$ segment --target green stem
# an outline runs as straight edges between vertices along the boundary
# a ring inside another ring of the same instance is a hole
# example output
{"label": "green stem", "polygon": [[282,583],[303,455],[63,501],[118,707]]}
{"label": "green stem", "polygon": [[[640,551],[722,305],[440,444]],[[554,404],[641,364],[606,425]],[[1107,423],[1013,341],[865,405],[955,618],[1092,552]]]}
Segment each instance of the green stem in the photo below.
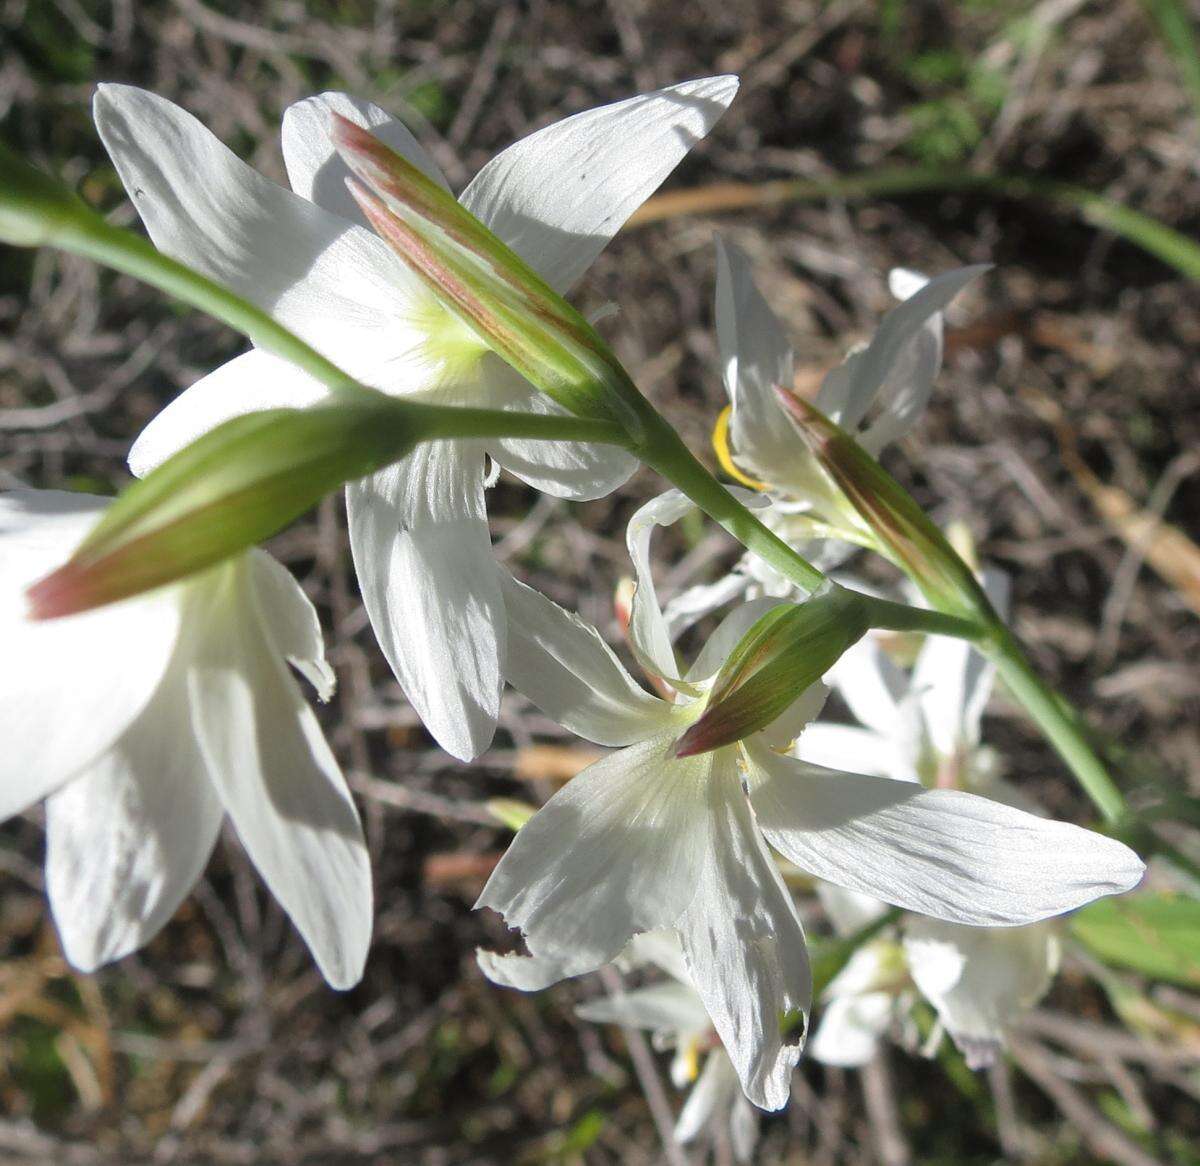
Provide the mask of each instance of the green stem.
{"label": "green stem", "polygon": [[359,387],[353,379],[261,309],[221,285],[157,250],[149,241],[127,229],[112,224],[59,183],[0,146],[0,238],[22,246],[50,246],[84,257],[140,280],[219,319],[249,337],[255,345],[297,365],[330,389],[355,391]]}
{"label": "green stem", "polygon": [[[299,367],[335,392],[366,393],[365,387],[256,305],[156,249],[150,242],[126,228],[113,225],[58,183],[0,147],[0,235],[20,245],[51,246],[91,260],[155,287],[174,298],[207,313],[247,336],[255,345]],[[428,437],[516,437],[545,440],[586,441],[628,446],[626,432],[615,422],[576,417],[429,405],[405,401],[402,407]]]}
{"label": "green stem", "polygon": [[1081,719],[1072,707],[1042,681],[1033,668],[1015,637],[1003,624],[998,624],[994,633],[994,648],[989,652],[1006,684],[1057,750],[1106,821],[1113,825],[1121,823],[1127,813],[1126,801],[1088,742]]}
{"label": "green stem", "polygon": [[648,419],[646,440],[632,451],[648,466],[663,476],[744,546],[805,591],[811,592],[826,582],[826,576],[766,526],[704,467],[678,435],[660,415],[652,413]]}
{"label": "green stem", "polygon": [[864,595],[872,628],[897,631],[913,631],[927,634],[949,636],[977,643],[987,638],[989,633],[985,626],[977,622],[939,611],[916,607]]}
{"label": "green stem", "polygon": [[[1039,679],[1015,637],[1001,619],[968,564],[907,491],[853,437],[808,404],[789,397],[784,401],[809,449],[844,494],[847,501],[876,534],[880,550],[909,576],[935,610],[965,619],[982,650],[993,659],[1016,696],[1050,740],[1108,822],[1115,823],[1126,817],[1124,800],[1086,739],[1081,718]],[[915,617],[901,606],[896,614],[900,627],[910,627]]]}

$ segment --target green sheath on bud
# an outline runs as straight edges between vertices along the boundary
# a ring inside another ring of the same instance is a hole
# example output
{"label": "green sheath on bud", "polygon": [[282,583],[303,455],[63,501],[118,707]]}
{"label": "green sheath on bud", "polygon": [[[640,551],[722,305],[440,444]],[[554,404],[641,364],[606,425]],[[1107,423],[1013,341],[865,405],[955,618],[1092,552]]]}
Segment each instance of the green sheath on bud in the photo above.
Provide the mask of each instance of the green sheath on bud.
{"label": "green sheath on bud", "polygon": [[970,620],[994,621],[995,616],[975,577],[938,528],[902,486],[846,432],[810,404],[785,389],[776,388],[776,394],[811,453],[825,469],[892,559],[908,574],[935,609]]}
{"label": "green sheath on bud", "polygon": [[526,263],[446,191],[368,131],[335,113],[332,133],[335,146],[363,186],[351,180],[347,186],[375,231],[393,248],[447,310],[466,323],[484,344],[543,392],[577,416],[616,421],[635,439],[641,435],[646,405],[628,375],[594,328]]}
{"label": "green sheath on bud", "polygon": [[808,688],[819,680],[847,649],[860,639],[870,627],[870,600],[864,596],[831,583],[800,604],[781,605],[767,612],[751,627],[731,653],[714,682],[704,714],[680,737],[675,754],[680,757],[703,753],[743,739],[769,726]]}
{"label": "green sheath on bud", "polygon": [[338,486],[375,471],[403,456],[424,434],[419,410],[365,388],[354,400],[300,409],[271,409],[231,419],[196,440],[123,492],[67,563],[28,589],[31,618],[53,618],[94,608],[176,581],[256,544],[281,529]]}

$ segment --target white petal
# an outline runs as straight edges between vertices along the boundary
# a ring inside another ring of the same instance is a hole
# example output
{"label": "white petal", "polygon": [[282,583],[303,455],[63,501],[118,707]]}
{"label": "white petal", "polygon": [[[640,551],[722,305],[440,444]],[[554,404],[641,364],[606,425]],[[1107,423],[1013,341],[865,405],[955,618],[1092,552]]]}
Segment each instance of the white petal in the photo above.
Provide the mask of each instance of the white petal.
{"label": "white petal", "polygon": [[[965,640],[935,635],[928,637],[920,652],[913,672],[912,686],[918,700],[924,729],[929,744],[940,759],[954,759],[977,744],[979,721],[993,682],[994,666]],[[968,738],[968,706],[971,736],[975,739]]]}
{"label": "white petal", "polygon": [[[611,445],[565,441],[538,441],[519,438],[499,438],[488,443],[491,456],[508,471],[543,493],[576,501],[594,500],[606,496],[625,483],[640,464],[630,453]],[[502,406],[526,412],[566,415],[566,411],[555,402],[523,382],[523,388],[509,394]]]}
{"label": "white petal", "polygon": [[294,680],[261,626],[248,575],[249,565],[244,559],[223,569],[219,584],[196,596],[196,619],[203,618],[204,635],[198,638],[189,679],[196,728],[212,780],[250,858],[307,943],[327,981],[336,988],[350,988],[361,976],[371,934],[372,892],[369,861],[357,813],[343,777],[316,720]]}
{"label": "white petal", "polygon": [[193,384],[156,415],[134,442],[128,457],[130,470],[141,478],[194,440],[229,419],[256,411],[279,407],[303,407],[325,399],[329,390],[291,363],[258,350],[252,350],[222,365]]}
{"label": "white petal", "polygon": [[674,596],[662,609],[672,641],[704,617],[730,601],[744,595],[751,581],[748,575],[735,570],[715,582],[695,585]]}
{"label": "white petal", "polygon": [[674,1132],[675,1141],[683,1145],[691,1142],[710,1124],[729,1112],[737,1095],[738,1077],[730,1059],[718,1048],[709,1054],[698,1080],[691,1090],[677,1120]]}
{"label": "white petal", "polygon": [[531,954],[560,961],[566,975],[578,975],[614,960],[635,933],[673,925],[695,894],[708,832],[708,808],[702,791],[713,764],[712,755],[682,759],[673,758],[675,734],[666,734],[625,748],[589,766],[553,796],[518,833],[486,885],[477,904],[501,911],[510,927],[522,929]]}
{"label": "white petal", "polygon": [[626,671],[596,629],[537,592],[503,574],[504,603],[508,619],[507,678],[510,684],[534,702],[544,713],[575,734],[602,745],[623,746],[663,731],[673,720],[672,707],[639,687]]}
{"label": "white petal", "polygon": [[97,129],[156,247],[265,309],[353,376],[371,378],[406,346],[396,333],[420,285],[380,238],[266,179],[237,158],[191,115],[163,98],[130,86],[103,84],[96,90],[94,113]]}
{"label": "white petal", "polygon": [[28,808],[96,760],[114,744],[146,706],[161,681],[176,642],[180,620],[178,590],[169,588],[77,615],[46,621],[30,621],[26,614],[25,588],[65,561],[94,524],[107,501],[69,492],[21,490],[0,494],[0,644],[4,660],[0,680],[0,821]]}
{"label": "white petal", "polygon": [[373,104],[340,92],[327,92],[293,103],[285,112],[282,125],[282,149],[289,181],[294,192],[339,217],[366,227],[366,221],[346,186],[350,171],[332,144],[331,131],[334,112],[369,130],[384,143],[442,186],[448,188],[440,170],[404,125]]}
{"label": "white petal", "polygon": [[803,444],[774,395],[775,386],[791,387],[793,380],[793,353],[779,322],[754,283],[749,260],[741,250],[717,239],[716,322],[725,385],[733,407],[730,428],[735,454],[769,481],[787,480],[796,462],[807,457]]}
{"label": "white petal", "polygon": [[933,279],[885,316],[868,347],[850,356],[835,377],[831,374],[818,395],[816,406],[846,429],[857,429],[873,403],[884,409],[880,419],[863,438],[864,445],[873,453],[908,430],[916,422],[924,408],[941,362],[941,325],[940,314],[964,286],[989,268],[983,264],[949,271]]}
{"label": "white petal", "polygon": [[555,123],[513,144],[486,165],[464,191],[460,201],[560,291],[570,290],[628,218],[718,121],[737,91],[737,78],[725,76],[700,79],[583,112]]}
{"label": "white petal", "polygon": [[632,600],[629,633],[630,645],[642,666],[656,675],[669,680],[678,679],[681,674],[657,595],[649,556],[650,540],[657,526],[674,524],[695,505],[678,490],[670,490],[652,499],[637,510],[628,524],[626,539],[636,578],[636,589]]}
{"label": "white petal", "polygon": [[575,1012],[582,1019],[598,1023],[618,1023],[672,1036],[702,1032],[709,1028],[709,1017],[694,989],[677,982],[669,981],[637,989],[621,994],[588,1001],[576,1007]]}
{"label": "white petal", "polygon": [[818,682],[801,691],[800,695],[771,723],[757,734],[757,739],[773,749],[786,751],[797,742],[820,713],[828,697],[829,691],[822,683]]}
{"label": "white petal", "polygon": [[913,981],[934,1007],[946,1028],[967,1057],[969,1067],[978,1068],[990,1064],[1003,1043],[1006,1029],[1043,997],[1050,985],[1058,965],[1058,941],[1052,924],[1040,924],[1015,928],[969,928],[914,916],[905,926],[904,947]]}
{"label": "white petal", "polygon": [[395,466],[346,487],[351,548],[364,602],[378,641],[406,695],[437,742],[459,760],[471,760],[490,745],[499,709],[505,636],[505,619],[499,570],[492,555],[483,497],[483,451],[475,442],[439,441],[423,444]]}
{"label": "white petal", "polygon": [[751,797],[767,840],[798,867],[830,881],[913,911],[956,922],[1007,926],[1055,916],[1096,898],[1130,889],[1144,874],[1144,865],[1130,849],[1114,840],[1068,824],[1043,820],[988,799],[953,790],[924,790],[906,782],[827,770],[752,748]]}
{"label": "white petal", "polygon": [[[871,940],[858,947],[847,962],[822,992],[822,998],[830,1000],[847,997],[858,997],[881,992],[885,985],[893,984],[902,970],[903,956],[898,944],[888,938]],[[866,900],[878,905],[881,913],[887,909],[877,900]],[[821,883],[820,887],[829,888],[831,884]]]}
{"label": "white petal", "polygon": [[286,659],[313,685],[322,701],[328,701],[336,688],[336,678],[325,656],[324,641],[317,612],[300,585],[285,567],[264,551],[256,550],[251,553],[249,567],[254,597],[260,619],[277,654]]}
{"label": "white petal", "polygon": [[557,958],[511,953],[503,954],[476,948],[476,963],[487,979],[497,985],[529,992],[542,990],[560,981],[593,969],[589,968],[575,968],[570,958]]}
{"label": "white petal", "polygon": [[[840,936],[849,936],[877,920],[888,910],[887,906],[876,898],[858,893],[820,880],[816,886],[817,896],[835,932]],[[858,950],[864,952],[874,949],[867,947]],[[853,957],[847,968],[855,961]]]}
{"label": "white petal", "polygon": [[888,274],[888,282],[889,290],[895,299],[902,301],[910,298],[928,284],[929,278],[922,273],[907,269],[898,267],[890,270]]}
{"label": "white petal", "polygon": [[892,998],[884,993],[871,993],[863,996],[841,996],[831,999],[825,1006],[807,1050],[812,1058],[825,1065],[847,1068],[858,1068],[868,1063],[876,1053],[879,1038],[886,1030],[890,1022],[893,1003]]}
{"label": "white petal", "polygon": [[903,776],[897,772],[898,761],[894,744],[891,740],[869,729],[823,721],[807,726],[797,742],[796,755],[804,761],[828,768],[895,778],[899,780],[916,780],[915,776]]}
{"label": "white petal", "polygon": [[741,1094],[735,1094],[731,1104],[730,1123],[730,1131],[731,1143],[735,1161],[742,1164],[747,1164],[753,1161],[760,1134],[760,1117],[757,1109]]}
{"label": "white petal", "polygon": [[[636,586],[631,609],[629,634],[630,646],[642,667],[686,691],[690,686],[682,677],[672,643],[672,636],[660,605],[654,583],[650,557],[650,541],[656,527],[672,525],[694,509],[694,504],[679,491],[672,489],[652,499],[639,508],[630,519],[626,535],[627,548],[634,567]],[[731,487],[728,492],[750,509],[761,510],[769,506],[769,499],[739,487]]]}
{"label": "white petal", "polygon": [[693,900],[677,923],[691,976],[750,1101],[766,1109],[779,1109],[788,1101],[791,1073],[800,1056],[806,1019],[786,1038],[781,1033],[780,1019],[788,1013],[809,1010],[812,985],[803,929],[790,896],[761,837],[737,771],[734,750],[716,750],[716,759],[706,790],[710,833]]}
{"label": "white petal", "polygon": [[[979,744],[981,719],[992,688],[995,672],[994,665],[966,641],[949,637],[929,636],[922,648],[913,671],[912,688],[918,697],[925,733],[931,746],[941,758],[955,758],[961,750],[970,750]],[[1008,578],[1002,571],[988,570],[983,575],[984,589],[1002,616],[1007,610]]]}
{"label": "white petal", "polygon": [[142,947],[164,926],[200,876],[216,841],[224,814],[193,732],[183,668],[174,667],[143,713],[102,758],[46,801],[47,850],[46,873],[48,895],[67,959],[78,969],[89,971]]}
{"label": "white petal", "polygon": [[835,686],[860,723],[893,741],[903,736],[905,713],[900,704],[908,687],[907,678],[887,654],[875,636],[868,634],[846,651],[827,675],[827,680]]}
{"label": "white petal", "polygon": [[634,936],[620,958],[620,962],[633,969],[652,964],[694,992],[691,976],[688,969],[678,933],[674,928],[643,932]]}

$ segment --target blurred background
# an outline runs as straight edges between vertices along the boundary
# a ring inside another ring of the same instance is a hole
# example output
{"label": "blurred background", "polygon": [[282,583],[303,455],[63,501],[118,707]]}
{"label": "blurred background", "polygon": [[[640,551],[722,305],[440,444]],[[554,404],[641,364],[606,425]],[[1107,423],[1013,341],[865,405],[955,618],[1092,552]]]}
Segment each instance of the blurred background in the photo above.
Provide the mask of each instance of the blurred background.
{"label": "blurred background", "polygon": [[[929,417],[888,464],[940,520],[966,522],[984,555],[1014,573],[1015,622],[1042,672],[1076,701],[1105,738],[1128,789],[1145,780],[1200,791],[1200,551],[1200,294],[1200,65],[1193,43],[1199,8],[1182,3],[987,2],[527,2],[0,0],[0,138],[126,224],[135,218],[92,128],[88,105],[97,80],[135,82],[182,103],[251,164],[283,181],[277,127],[289,102],[334,87],[373,100],[407,121],[458,189],[503,145],[568,113],[701,74],[739,72],[743,87],[728,115],[663,188],[695,195],[658,204],[607,249],[579,294],[587,309],[614,300],[622,312],[604,325],[641,387],[711,462],[708,435],[723,398],[712,327],[714,233],[742,245],[799,352],[799,387],[812,386],[889,308],[886,270],[992,262],[996,269],[955,303],[945,366]],[[19,1163],[635,1163],[732,1160],[728,1141],[668,1151],[663,1134],[679,1104],[662,1057],[614,1028],[577,1022],[573,1005],[602,991],[594,977],[530,997],[491,988],[474,967],[473,948],[509,944],[499,920],[469,908],[507,839],[484,805],[498,795],[539,802],[590,758],[511,693],[494,749],[469,768],[449,762],[419,727],[374,645],[354,585],[338,498],[273,542],[320,609],[341,689],[321,715],[367,820],[378,886],[375,943],[361,986],[332,993],[235,843],[225,844],[177,918],[144,951],[92,977],[65,967],[42,894],[42,827],[35,813],[0,830],[0,1161]],[[933,1061],[895,1042],[862,1074],[802,1063],[788,1110],[763,1122],[762,1163],[1200,1163],[1200,963],[1120,970],[1117,992],[1096,986],[1086,950],[1069,948],[1056,988],[1013,1037],[1011,1060],[975,1075],[948,1044]],[[243,346],[239,336],[126,280],[67,257],[0,251],[0,471],[31,484],[115,493],[132,438],[166,401]],[[605,502],[572,507],[502,478],[491,501],[496,552],[527,580],[616,636],[612,592],[626,570],[624,521],[660,484],[644,472]],[[984,724],[1009,777],[1065,820],[1089,821],[1089,808],[1036,733],[999,694]],[[728,541],[686,523],[660,542],[663,587],[733,561]]]}

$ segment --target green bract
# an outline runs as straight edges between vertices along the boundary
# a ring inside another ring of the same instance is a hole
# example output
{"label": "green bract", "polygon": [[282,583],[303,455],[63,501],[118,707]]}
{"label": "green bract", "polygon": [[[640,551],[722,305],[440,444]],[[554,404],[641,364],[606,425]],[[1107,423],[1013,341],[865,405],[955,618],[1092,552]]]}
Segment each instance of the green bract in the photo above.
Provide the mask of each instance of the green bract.
{"label": "green bract", "polygon": [[897,481],[846,432],[809,403],[782,388],[776,393],[808,448],[869,527],[883,550],[910,576],[933,607],[942,612],[970,620],[994,622],[996,618],[973,573],[935,525]]}
{"label": "green bract", "polygon": [[234,418],[204,435],[122,493],[67,563],[28,590],[33,616],[51,618],[100,606],[185,577],[264,540],[315,504],[325,494],[402,456],[423,435],[407,405],[367,389],[359,400],[301,409],[274,409]]}
{"label": "green bract", "polygon": [[635,439],[641,434],[647,407],[627,373],[592,326],[519,256],[445,190],[373,134],[335,112],[332,138],[346,163],[368,189],[352,181],[349,188],[375,231],[394,249],[448,311],[467,324],[486,346],[535,386],[577,416],[620,422]]}
{"label": "green bract", "polygon": [[677,756],[698,754],[741,740],[773,723],[805,690],[818,681],[870,627],[870,602],[867,597],[830,583],[801,604],[777,606],[760,617],[732,651],[715,679],[705,713],[679,738]]}

